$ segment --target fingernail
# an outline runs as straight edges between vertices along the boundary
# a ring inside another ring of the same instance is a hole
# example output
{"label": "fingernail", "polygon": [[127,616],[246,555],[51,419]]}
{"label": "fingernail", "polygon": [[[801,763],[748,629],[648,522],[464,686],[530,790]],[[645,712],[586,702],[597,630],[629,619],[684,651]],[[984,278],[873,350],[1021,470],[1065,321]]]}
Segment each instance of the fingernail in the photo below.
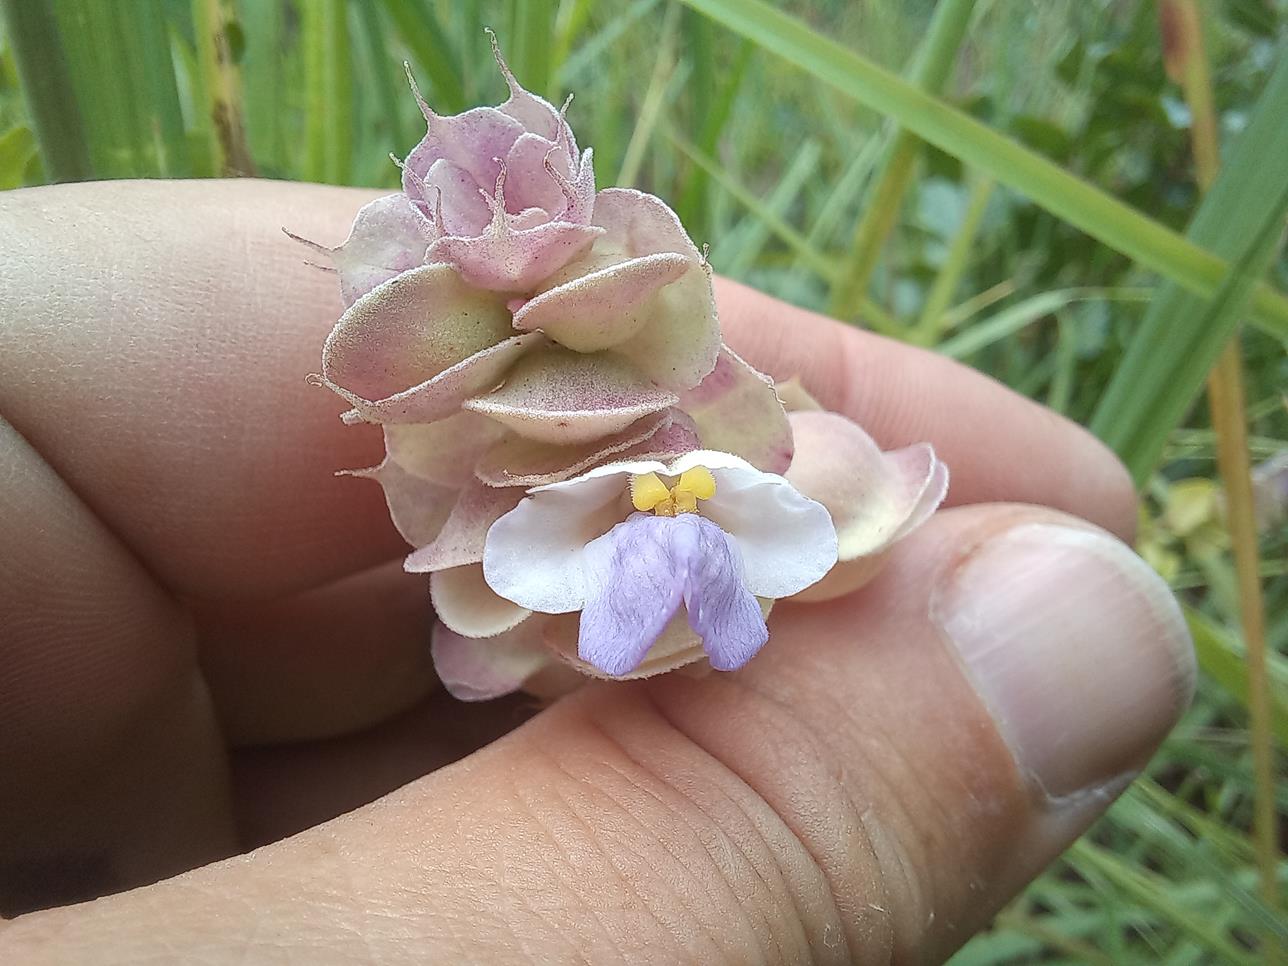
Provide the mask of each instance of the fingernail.
{"label": "fingernail", "polygon": [[1194,691],[1196,668],[1191,641],[1181,611],[1165,582],[1127,546],[1101,532],[1046,524],[1026,524],[989,539],[951,573],[935,600],[935,618],[959,653],[967,674],[989,709],[1022,772],[1040,794],[1057,799],[1098,788],[1140,769],[1186,708]]}

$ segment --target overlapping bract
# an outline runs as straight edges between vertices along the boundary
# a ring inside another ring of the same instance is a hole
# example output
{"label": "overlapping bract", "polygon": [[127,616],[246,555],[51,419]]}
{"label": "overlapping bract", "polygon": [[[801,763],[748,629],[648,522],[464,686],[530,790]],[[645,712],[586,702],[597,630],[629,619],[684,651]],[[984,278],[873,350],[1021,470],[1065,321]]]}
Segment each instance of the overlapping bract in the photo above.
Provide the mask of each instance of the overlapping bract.
{"label": "overlapping bract", "polygon": [[[638,640],[629,670],[617,675],[578,654],[577,613],[562,616],[495,590],[482,565],[501,520],[523,515],[531,487],[556,489],[609,463],[672,459],[699,449],[720,451],[754,472],[786,474],[791,486],[828,508],[841,546],[840,563],[805,593],[825,596],[855,587],[888,545],[921,523],[942,498],[947,475],[927,446],[883,455],[858,427],[831,413],[787,412],[772,382],[722,344],[708,267],[673,212],[659,198],[627,188],[595,191],[591,150],[580,150],[563,111],[520,86],[497,53],[510,94],[504,103],[448,117],[437,114],[414,92],[427,122],[426,135],[402,163],[403,190],[371,202],[359,212],[346,242],[326,252],[338,272],[345,310],[323,347],[321,381],[349,402],[345,422],[381,424],[387,452],[379,466],[350,472],[381,483],[396,527],[413,547],[405,568],[427,574],[438,619],[432,650],[443,681],[460,698],[483,699],[522,687],[535,693],[557,693],[581,678],[556,667],[609,676],[642,676],[704,659],[694,625],[668,619],[657,640]],[[736,535],[767,528],[783,540],[787,518],[712,528],[690,522],[641,524],[617,515],[579,546],[659,546],[692,577],[680,597],[722,601],[723,612],[742,614],[744,631],[756,622],[727,577],[758,557]],[[748,630],[739,648],[710,651],[713,665],[726,668],[756,640]],[[507,546],[519,566],[540,566],[538,545]],[[628,524],[612,541],[612,527]]]}

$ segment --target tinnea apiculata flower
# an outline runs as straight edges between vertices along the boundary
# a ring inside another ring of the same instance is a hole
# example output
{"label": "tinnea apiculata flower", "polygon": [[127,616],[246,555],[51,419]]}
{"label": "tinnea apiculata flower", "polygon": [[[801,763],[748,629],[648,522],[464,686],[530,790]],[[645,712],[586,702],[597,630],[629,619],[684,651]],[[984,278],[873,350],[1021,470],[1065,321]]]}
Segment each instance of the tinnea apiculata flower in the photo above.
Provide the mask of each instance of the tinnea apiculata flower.
{"label": "tinnea apiculata flower", "polygon": [[[706,658],[714,669],[730,671],[745,665],[769,638],[761,602],[794,595],[823,577],[836,561],[836,534],[826,508],[798,493],[783,477],[762,472],[731,454],[700,449],[670,462],[621,462],[598,467],[572,479],[535,488],[488,530],[483,560],[484,579],[498,595],[529,611],[547,614],[580,614],[574,654],[563,654],[589,672],[611,677],[643,676]],[[546,627],[546,643],[560,653],[559,633],[568,625],[551,624]]]}
{"label": "tinnea apiculata flower", "polygon": [[380,482],[395,526],[413,547],[405,569],[426,574],[437,618],[431,650],[441,679],[459,698],[484,699],[516,690],[553,696],[585,677],[640,677],[688,665],[726,670],[742,666],[768,639],[765,617],[774,599],[827,597],[853,589],[876,573],[890,544],[922,523],[942,498],[948,475],[928,446],[883,453],[856,425],[818,408],[799,385],[776,386],[722,343],[708,266],[670,208],[655,196],[619,187],[595,192],[590,150],[580,151],[563,111],[522,88],[496,52],[510,95],[501,105],[441,117],[414,91],[427,123],[426,136],[401,164],[404,189],[364,206],[342,246],[324,249],[338,273],[345,309],[323,346],[320,382],[347,400],[346,422],[381,424],[387,454],[378,466],[351,472]]}

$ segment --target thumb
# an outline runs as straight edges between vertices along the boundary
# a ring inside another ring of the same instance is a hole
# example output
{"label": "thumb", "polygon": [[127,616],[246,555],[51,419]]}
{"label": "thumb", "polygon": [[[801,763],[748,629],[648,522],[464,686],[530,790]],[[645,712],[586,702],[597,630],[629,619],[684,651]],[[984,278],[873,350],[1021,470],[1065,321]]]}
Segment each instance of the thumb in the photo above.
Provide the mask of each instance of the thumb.
{"label": "thumb", "polygon": [[898,548],[882,577],[860,593],[826,605],[780,606],[771,618],[772,644],[741,673],[590,687],[560,702],[491,747],[357,811],[281,843],[133,893],[19,919],[0,935],[0,951],[21,962],[88,957],[100,962],[201,955],[393,962],[904,962],[943,960],[1092,822],[1137,773],[1190,700],[1196,670],[1183,620],[1165,585],[1121,543],[1088,525],[1035,507],[977,506],[944,512]]}

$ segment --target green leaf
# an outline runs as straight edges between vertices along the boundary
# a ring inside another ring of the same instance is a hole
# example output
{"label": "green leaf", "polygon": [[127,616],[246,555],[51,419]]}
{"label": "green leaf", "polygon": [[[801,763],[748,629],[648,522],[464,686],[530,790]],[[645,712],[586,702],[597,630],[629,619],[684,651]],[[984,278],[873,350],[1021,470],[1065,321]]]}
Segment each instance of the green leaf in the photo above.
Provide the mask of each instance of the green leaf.
{"label": "green leaf", "polygon": [[[689,5],[864,104],[887,115],[919,137],[1031,198],[1034,202],[1116,250],[1204,297],[1215,294],[1230,267],[1222,259],[1030,150],[846,48],[760,0],[682,0]],[[1252,297],[1253,320],[1278,337],[1288,337],[1288,299],[1261,283]]]}
{"label": "green leaf", "polygon": [[191,172],[165,13],[159,0],[140,0],[132,4],[114,4],[101,0],[54,0],[52,5],[67,58],[68,69],[85,124],[85,134],[96,175],[108,177],[183,176]]}

